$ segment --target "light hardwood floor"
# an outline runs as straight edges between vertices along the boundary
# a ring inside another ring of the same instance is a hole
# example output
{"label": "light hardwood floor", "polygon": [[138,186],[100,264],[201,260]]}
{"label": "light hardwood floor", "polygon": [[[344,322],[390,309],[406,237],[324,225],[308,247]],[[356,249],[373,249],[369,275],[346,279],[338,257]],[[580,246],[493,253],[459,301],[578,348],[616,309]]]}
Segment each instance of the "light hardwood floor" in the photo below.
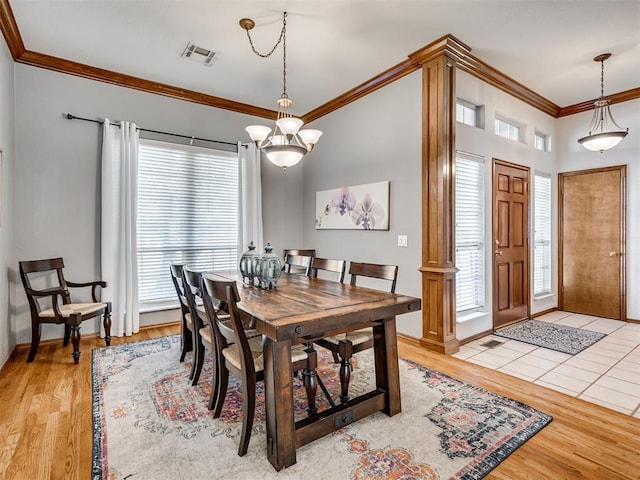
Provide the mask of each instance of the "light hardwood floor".
{"label": "light hardwood floor", "polygon": [[[73,365],[69,347],[62,348],[59,342],[42,345],[33,364],[25,364],[27,349],[19,348],[0,372],[0,478],[33,480],[52,479],[89,479],[91,474],[92,438],[91,405],[91,349],[104,345],[102,339],[84,338],[81,343],[82,355],[78,366]],[[554,416],[553,422],[518,449],[486,477],[490,479],[640,479],[640,420],[478,365],[470,364],[459,359],[426,351],[402,339],[399,343],[400,355],[460,379],[523,402]],[[146,329],[132,338],[114,338],[113,344],[143,340],[178,333],[178,325]]]}

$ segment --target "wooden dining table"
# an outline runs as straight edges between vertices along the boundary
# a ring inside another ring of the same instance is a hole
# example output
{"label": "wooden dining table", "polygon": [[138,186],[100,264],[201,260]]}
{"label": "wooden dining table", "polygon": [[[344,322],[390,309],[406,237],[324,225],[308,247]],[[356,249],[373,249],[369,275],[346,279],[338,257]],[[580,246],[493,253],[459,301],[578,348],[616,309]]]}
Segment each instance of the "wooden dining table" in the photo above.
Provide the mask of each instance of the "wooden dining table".
{"label": "wooden dining table", "polygon": [[[298,275],[283,273],[276,288],[265,290],[258,287],[245,285],[239,272],[216,272],[216,274],[237,281],[241,300],[238,304],[244,322],[263,334],[264,375],[267,441],[267,457],[277,471],[296,463],[296,449],[379,410],[392,417],[401,411],[399,372],[395,316],[421,310],[421,300],[414,297]],[[317,339],[359,329],[366,327],[374,327],[375,389],[302,420],[294,421],[293,378],[291,360],[291,345],[307,343]]]}

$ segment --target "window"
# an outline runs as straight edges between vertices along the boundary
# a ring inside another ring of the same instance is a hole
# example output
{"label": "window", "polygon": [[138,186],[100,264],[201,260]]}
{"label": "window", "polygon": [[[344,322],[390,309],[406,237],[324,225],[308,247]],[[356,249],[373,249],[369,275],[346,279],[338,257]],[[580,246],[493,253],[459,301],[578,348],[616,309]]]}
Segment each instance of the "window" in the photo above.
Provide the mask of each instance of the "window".
{"label": "window", "polygon": [[549,151],[549,138],[548,136],[544,134],[539,132],[535,132],[534,137],[534,148],[541,151]]}
{"label": "window", "polygon": [[516,124],[506,120],[497,118],[495,120],[495,134],[515,141],[520,141],[520,135],[521,127]]}
{"label": "window", "polygon": [[456,121],[468,125],[479,128],[484,128],[484,106],[479,106],[461,99],[457,99],[456,108]]}
{"label": "window", "polygon": [[483,309],[484,305],[484,167],[482,159],[467,155],[458,152],[456,160],[456,178],[455,182],[456,208],[456,266],[459,270],[456,275],[456,308],[458,312]]}
{"label": "window", "polygon": [[169,272],[169,263],[181,262],[195,269],[206,270],[226,270],[236,268],[238,257],[238,154],[140,139],[139,152],[138,191],[138,216],[137,223],[139,300],[140,306],[160,305],[174,302],[176,293]]}
{"label": "window", "polygon": [[551,293],[551,182],[549,175],[539,173],[535,173],[534,178],[534,270],[533,275],[534,279],[534,296],[539,296]]}

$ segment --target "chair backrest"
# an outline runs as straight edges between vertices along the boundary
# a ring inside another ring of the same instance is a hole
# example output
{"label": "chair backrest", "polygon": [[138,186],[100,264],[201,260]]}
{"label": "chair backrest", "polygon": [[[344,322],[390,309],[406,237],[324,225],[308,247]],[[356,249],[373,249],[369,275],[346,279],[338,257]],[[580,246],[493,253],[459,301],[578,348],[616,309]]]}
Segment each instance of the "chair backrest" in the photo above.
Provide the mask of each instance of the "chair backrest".
{"label": "chair backrest", "polygon": [[284,249],[283,259],[284,258],[285,260],[288,255],[297,255],[311,257],[315,257],[316,253],[316,249]]}
{"label": "chair backrest", "polygon": [[[30,290],[38,290],[31,284],[30,274],[39,274],[38,276],[46,277],[46,279],[49,283],[46,289],[67,291],[67,294],[62,296],[63,303],[67,304],[71,302],[63,272],[64,263],[62,258],[54,258],[50,259],[46,259],[30,261],[20,261],[19,264],[20,275],[32,313],[40,314],[40,305],[36,297],[30,294]],[[54,278],[57,284],[50,283]],[[55,278],[53,274],[55,271]]]}
{"label": "chair backrest", "polygon": [[289,254],[285,259],[285,263],[284,268],[287,273],[298,273],[307,276],[309,275],[309,271],[313,257],[309,256],[306,256]]}
{"label": "chair backrest", "polygon": [[316,257],[312,259],[310,270],[310,278],[318,278],[318,270],[336,273],[337,275],[337,281],[341,283],[344,281],[346,262],[345,260],[328,259]]}
{"label": "chair backrest", "polygon": [[198,331],[205,326],[206,322],[204,316],[205,314],[198,307],[198,299],[202,297],[200,289],[202,273],[201,271],[195,271],[185,267],[182,270],[182,274],[184,290],[185,295],[194,326],[194,328]]}
{"label": "chair backrest", "polygon": [[[221,348],[226,348],[229,344],[234,343],[240,347],[240,357],[242,369],[250,376],[255,374],[255,368],[251,351],[241,319],[237,305],[240,300],[236,282],[213,274],[203,274],[202,279],[203,301],[217,340]],[[229,322],[223,322],[217,314],[212,305],[216,301],[224,303],[230,317]]]}
{"label": "chair backrest", "polygon": [[183,281],[183,269],[185,266],[184,264],[174,263],[170,265],[170,270],[172,278],[173,283],[177,293],[183,313],[189,313],[189,308],[185,294],[184,290]]}
{"label": "chair backrest", "polygon": [[358,277],[366,277],[390,281],[388,292],[394,293],[395,291],[398,271],[398,266],[392,265],[384,265],[356,262],[350,262],[349,273],[351,276],[350,285],[356,285]]}

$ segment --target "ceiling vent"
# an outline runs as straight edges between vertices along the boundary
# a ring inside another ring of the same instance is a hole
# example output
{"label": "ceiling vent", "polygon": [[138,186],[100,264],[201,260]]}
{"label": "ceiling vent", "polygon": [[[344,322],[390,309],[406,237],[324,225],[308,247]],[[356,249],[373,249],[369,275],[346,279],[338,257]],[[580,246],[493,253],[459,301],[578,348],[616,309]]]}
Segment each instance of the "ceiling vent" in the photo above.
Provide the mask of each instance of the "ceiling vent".
{"label": "ceiling vent", "polygon": [[215,59],[216,52],[208,49],[203,48],[189,42],[180,57],[189,58],[198,62],[206,66],[211,66]]}

